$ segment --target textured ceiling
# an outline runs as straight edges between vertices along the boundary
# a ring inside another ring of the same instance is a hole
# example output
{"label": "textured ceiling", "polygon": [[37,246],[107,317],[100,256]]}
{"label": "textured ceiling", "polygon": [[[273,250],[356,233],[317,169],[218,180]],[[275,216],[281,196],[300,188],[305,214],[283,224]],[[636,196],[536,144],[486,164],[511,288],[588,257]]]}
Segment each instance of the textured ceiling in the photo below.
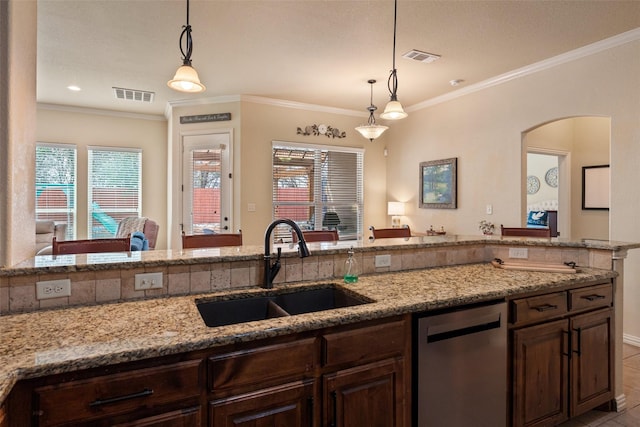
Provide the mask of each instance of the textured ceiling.
{"label": "textured ceiling", "polygon": [[[378,79],[374,89],[374,102],[381,110],[388,99],[387,80],[392,64],[393,23],[393,0],[270,0],[192,0],[190,4],[194,46],[192,60],[208,90],[200,94],[184,94],[172,91],[165,85],[182,61],[178,41],[186,16],[186,0],[38,0],[37,98],[39,102],[161,115],[169,101],[239,95],[252,95],[361,111],[365,117],[370,94],[367,79]],[[398,0],[396,67],[398,71],[398,98],[406,107],[630,30],[640,27],[640,1],[539,0],[521,1],[422,1]],[[154,103],[146,104],[114,99],[112,86],[156,92]],[[443,56],[429,65],[403,59],[401,55],[413,48]],[[449,85],[451,79],[464,79],[464,83],[456,88]],[[81,92],[71,92],[66,87],[72,84],[82,87]]]}

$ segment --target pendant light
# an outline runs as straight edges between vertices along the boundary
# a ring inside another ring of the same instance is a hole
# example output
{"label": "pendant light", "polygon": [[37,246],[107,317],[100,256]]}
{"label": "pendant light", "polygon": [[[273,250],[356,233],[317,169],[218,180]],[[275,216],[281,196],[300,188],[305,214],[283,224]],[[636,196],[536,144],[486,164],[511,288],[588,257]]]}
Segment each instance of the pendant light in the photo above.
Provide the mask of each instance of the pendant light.
{"label": "pendant light", "polygon": [[390,100],[387,104],[384,111],[380,116],[381,118],[389,120],[398,120],[404,118],[408,115],[404,110],[397,98],[397,72],[395,64],[396,50],[396,38],[397,16],[397,0],[395,0],[394,9],[394,25],[393,48],[393,67],[388,80],[388,86],[390,93]]}
{"label": "pendant light", "polygon": [[[191,56],[193,47],[191,32],[191,27],[189,23],[189,0],[187,0],[186,19],[186,24],[183,28],[179,41],[181,52],[183,56],[183,65],[178,68],[172,80],[168,81],[168,86],[173,89],[182,92],[196,93],[204,91],[206,88],[200,81],[197,71],[192,66]],[[183,40],[186,42],[183,49]]]}
{"label": "pendant light", "polygon": [[377,81],[372,79],[367,81],[371,86],[371,97],[370,106],[366,108],[370,112],[367,125],[362,125],[355,128],[362,136],[372,141],[382,135],[382,133],[389,127],[381,125],[377,125],[375,121],[374,112],[377,108],[373,103],[373,85]]}

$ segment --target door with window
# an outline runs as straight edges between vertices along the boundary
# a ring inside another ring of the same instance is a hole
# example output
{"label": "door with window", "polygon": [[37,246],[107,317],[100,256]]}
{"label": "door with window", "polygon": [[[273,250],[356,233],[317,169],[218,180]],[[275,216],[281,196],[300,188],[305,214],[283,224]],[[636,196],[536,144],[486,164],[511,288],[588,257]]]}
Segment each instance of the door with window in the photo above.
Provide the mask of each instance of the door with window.
{"label": "door with window", "polygon": [[230,132],[183,136],[183,219],[182,230],[187,234],[230,233],[238,231],[233,229],[231,206],[232,189],[231,152],[231,136]]}

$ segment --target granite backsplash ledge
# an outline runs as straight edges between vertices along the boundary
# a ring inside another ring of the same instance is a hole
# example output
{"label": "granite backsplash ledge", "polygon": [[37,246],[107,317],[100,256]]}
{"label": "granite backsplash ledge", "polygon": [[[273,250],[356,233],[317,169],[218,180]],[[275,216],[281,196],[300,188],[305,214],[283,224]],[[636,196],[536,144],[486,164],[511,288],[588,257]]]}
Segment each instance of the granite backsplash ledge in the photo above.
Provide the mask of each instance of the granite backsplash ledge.
{"label": "granite backsplash ledge", "polygon": [[[171,251],[155,251],[108,254],[90,254],[36,257],[13,267],[0,269],[0,315],[63,307],[89,305],[181,295],[195,294],[261,285],[263,275],[263,248],[255,246]],[[614,253],[640,246],[632,243],[597,241],[566,241],[558,239],[486,238],[455,236],[430,236],[404,239],[382,239],[365,241],[309,244],[313,256],[302,259],[298,258],[295,245],[277,245],[283,249],[282,268],[274,283],[288,283],[320,280],[340,277],[348,251],[353,245],[362,274],[368,274],[487,262],[494,258],[509,259],[509,247],[525,247],[528,252],[528,261],[559,262],[575,261],[580,266],[611,269]],[[37,300],[36,295],[36,281],[68,279],[71,285],[71,296]],[[135,274],[161,272],[163,279],[162,289],[134,290]],[[375,267],[376,255],[390,255],[390,266]]]}

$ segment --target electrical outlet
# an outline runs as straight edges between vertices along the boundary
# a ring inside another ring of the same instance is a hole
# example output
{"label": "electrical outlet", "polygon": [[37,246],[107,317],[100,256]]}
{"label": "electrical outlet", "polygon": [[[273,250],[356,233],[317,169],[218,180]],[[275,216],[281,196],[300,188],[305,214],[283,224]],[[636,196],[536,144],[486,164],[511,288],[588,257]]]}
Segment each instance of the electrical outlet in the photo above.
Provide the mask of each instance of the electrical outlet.
{"label": "electrical outlet", "polygon": [[69,297],[71,294],[71,286],[70,279],[59,279],[61,280],[40,281],[36,282],[36,299],[38,300],[55,298],[64,297]]}
{"label": "electrical outlet", "polygon": [[390,254],[387,254],[383,255],[376,255],[375,258],[375,266],[376,268],[381,267],[390,267],[391,265],[391,256]]}
{"label": "electrical outlet", "polygon": [[156,272],[154,273],[146,273],[136,274],[135,277],[134,290],[139,291],[137,290],[160,289],[163,287],[163,276],[162,272]]}
{"label": "electrical outlet", "polygon": [[512,258],[516,258],[527,259],[528,257],[528,249],[526,248],[509,248],[509,257]]}

